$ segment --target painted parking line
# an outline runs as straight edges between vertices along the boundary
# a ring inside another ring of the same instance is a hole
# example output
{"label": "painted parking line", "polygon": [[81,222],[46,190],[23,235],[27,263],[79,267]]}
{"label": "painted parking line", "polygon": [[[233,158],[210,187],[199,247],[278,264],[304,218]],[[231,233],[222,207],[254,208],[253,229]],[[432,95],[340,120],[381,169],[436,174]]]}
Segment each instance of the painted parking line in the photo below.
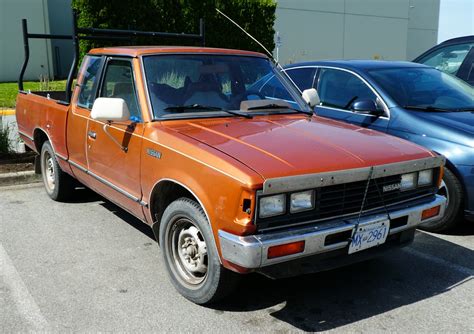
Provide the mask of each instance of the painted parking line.
{"label": "painted parking line", "polygon": [[3,116],[10,116],[15,115],[15,110],[13,109],[7,109],[3,110],[0,110],[0,117]]}
{"label": "painted parking line", "polygon": [[469,268],[458,264],[453,263],[432,255],[416,250],[412,248],[405,248],[404,251],[409,253],[412,255],[419,257],[428,261],[433,262],[441,266],[447,267],[451,270],[456,271],[471,278],[474,277],[474,269]]}
{"label": "painted parking line", "polygon": [[20,315],[25,319],[32,331],[47,331],[50,329],[48,323],[42,314],[36,302],[29,292],[7,253],[0,243],[0,276],[10,292],[11,296]]}

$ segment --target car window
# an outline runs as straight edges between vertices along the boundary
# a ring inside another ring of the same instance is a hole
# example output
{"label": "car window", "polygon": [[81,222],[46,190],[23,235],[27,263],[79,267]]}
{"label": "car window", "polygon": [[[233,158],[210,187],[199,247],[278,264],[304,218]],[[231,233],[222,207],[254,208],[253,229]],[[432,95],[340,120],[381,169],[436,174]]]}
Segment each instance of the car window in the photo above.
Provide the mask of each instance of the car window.
{"label": "car window", "polygon": [[129,60],[112,60],[108,62],[103,81],[100,94],[101,97],[105,97],[120,98],[124,99],[127,104],[130,114],[130,120],[137,122],[141,121],[140,111],[138,105],[131,63]]}
{"label": "car window", "polygon": [[328,69],[322,68],[320,74],[317,87],[319,96],[321,101],[321,105],[344,109],[350,109],[353,102],[357,100],[365,100],[370,99],[377,103],[377,97],[369,87],[360,79],[352,73],[335,69]]}
{"label": "car window", "polygon": [[472,107],[474,100],[474,89],[470,86],[459,79],[436,69],[427,67],[418,67],[408,68],[383,68],[370,70],[369,74],[381,87],[388,94],[401,106],[429,107],[449,109],[463,108]]}
{"label": "car window", "polygon": [[317,68],[312,67],[308,67],[306,68],[288,69],[286,72],[291,78],[301,91],[311,88],[313,88],[314,80],[316,69]]}
{"label": "car window", "polygon": [[80,90],[78,98],[77,105],[84,108],[91,109],[93,103],[95,99],[95,94],[97,83],[98,76],[98,72],[100,68],[101,62],[101,57],[91,56],[86,56],[84,59],[84,69],[82,73],[82,80],[80,84]]}
{"label": "car window", "polygon": [[445,47],[437,50],[421,59],[419,62],[428,66],[430,66],[447,73],[454,75],[456,75],[462,63],[472,47],[474,46],[474,43],[466,43],[464,44],[454,45]]}

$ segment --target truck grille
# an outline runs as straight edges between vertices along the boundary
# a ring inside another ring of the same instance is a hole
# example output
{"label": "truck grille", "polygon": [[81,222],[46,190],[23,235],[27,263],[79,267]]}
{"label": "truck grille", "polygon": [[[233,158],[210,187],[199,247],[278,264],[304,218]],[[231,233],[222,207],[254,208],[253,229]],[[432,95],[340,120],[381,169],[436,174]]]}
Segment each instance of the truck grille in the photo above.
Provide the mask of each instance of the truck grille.
{"label": "truck grille", "polygon": [[[323,220],[347,215],[356,214],[360,211],[365,191],[367,184],[367,180],[349,183],[330,186],[315,189],[315,208],[312,210],[295,214],[290,214],[289,209],[290,201],[288,192],[286,201],[287,205],[286,214],[274,217],[264,218],[257,218],[256,222],[258,230],[282,227],[298,223],[306,222],[310,223],[316,220]],[[400,183],[401,179],[401,175],[394,175],[375,179],[370,182],[364,207],[364,212],[406,201],[424,196],[435,194],[437,188],[433,185],[417,188],[412,190],[402,191],[395,189],[384,191],[384,186],[387,186]]]}

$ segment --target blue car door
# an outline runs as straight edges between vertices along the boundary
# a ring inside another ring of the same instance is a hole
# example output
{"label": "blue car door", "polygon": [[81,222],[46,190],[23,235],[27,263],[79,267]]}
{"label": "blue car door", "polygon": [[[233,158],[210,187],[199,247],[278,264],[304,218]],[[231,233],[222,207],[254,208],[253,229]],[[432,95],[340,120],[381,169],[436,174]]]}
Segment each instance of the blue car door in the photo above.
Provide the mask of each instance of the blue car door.
{"label": "blue car door", "polygon": [[[320,68],[318,77],[315,81],[314,85],[318,92],[321,102],[320,106],[316,106],[315,111],[317,115],[342,121],[384,132],[387,131],[389,120],[389,111],[381,99],[369,85],[366,81],[362,80],[361,77],[350,71],[344,69],[330,68]],[[378,116],[370,114],[362,114],[353,112],[352,107],[353,103],[357,101],[363,101],[365,100],[371,100],[384,112],[382,116]]]}

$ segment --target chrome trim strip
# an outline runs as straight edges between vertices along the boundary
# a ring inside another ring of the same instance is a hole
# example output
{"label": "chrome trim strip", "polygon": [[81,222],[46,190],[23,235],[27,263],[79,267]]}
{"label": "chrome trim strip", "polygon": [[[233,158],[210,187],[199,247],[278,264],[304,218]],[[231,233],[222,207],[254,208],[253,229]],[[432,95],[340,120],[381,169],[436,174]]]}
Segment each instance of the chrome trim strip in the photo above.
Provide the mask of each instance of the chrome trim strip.
{"label": "chrome trim strip", "polygon": [[148,207],[148,204],[140,199],[105,179],[92,172],[86,168],[71,160],[68,160],[69,163],[83,172],[91,176],[100,182],[110,187],[121,194],[144,207]]}
{"label": "chrome trim strip", "polygon": [[376,178],[417,171],[437,167],[444,165],[445,159],[442,155],[435,156],[421,159],[376,166],[330,172],[317,173],[311,174],[290,176],[268,179],[264,181],[262,194],[266,195],[305,189],[316,188],[346,183],[367,180],[371,172],[371,168],[373,168],[372,178]]}
{"label": "chrome trim strip", "polygon": [[34,142],[34,138],[21,131],[18,130],[18,133],[21,135]]}
{"label": "chrome trim strip", "polygon": [[[275,264],[307,256],[322,253],[326,253],[338,249],[343,249],[349,245],[349,241],[345,241],[330,245],[325,245],[325,240],[328,236],[339,233],[349,231],[353,231],[357,225],[359,226],[387,219],[392,219],[408,215],[407,224],[390,230],[390,234],[398,233],[402,231],[416,228],[421,222],[421,215],[424,210],[438,206],[441,207],[438,215],[429,219],[423,221],[423,223],[438,219],[444,215],[447,198],[437,195],[430,202],[403,209],[391,211],[388,215],[384,213],[362,217],[358,223],[357,218],[342,220],[335,220],[313,226],[278,232],[244,236],[239,236],[220,230],[218,232],[221,248],[222,257],[226,260],[245,268],[253,269]],[[303,252],[299,253],[272,259],[267,259],[268,247],[305,240],[305,248]]]}
{"label": "chrome trim strip", "polygon": [[54,154],[59,158],[64,161],[68,161],[68,158],[65,157],[57,153]]}

